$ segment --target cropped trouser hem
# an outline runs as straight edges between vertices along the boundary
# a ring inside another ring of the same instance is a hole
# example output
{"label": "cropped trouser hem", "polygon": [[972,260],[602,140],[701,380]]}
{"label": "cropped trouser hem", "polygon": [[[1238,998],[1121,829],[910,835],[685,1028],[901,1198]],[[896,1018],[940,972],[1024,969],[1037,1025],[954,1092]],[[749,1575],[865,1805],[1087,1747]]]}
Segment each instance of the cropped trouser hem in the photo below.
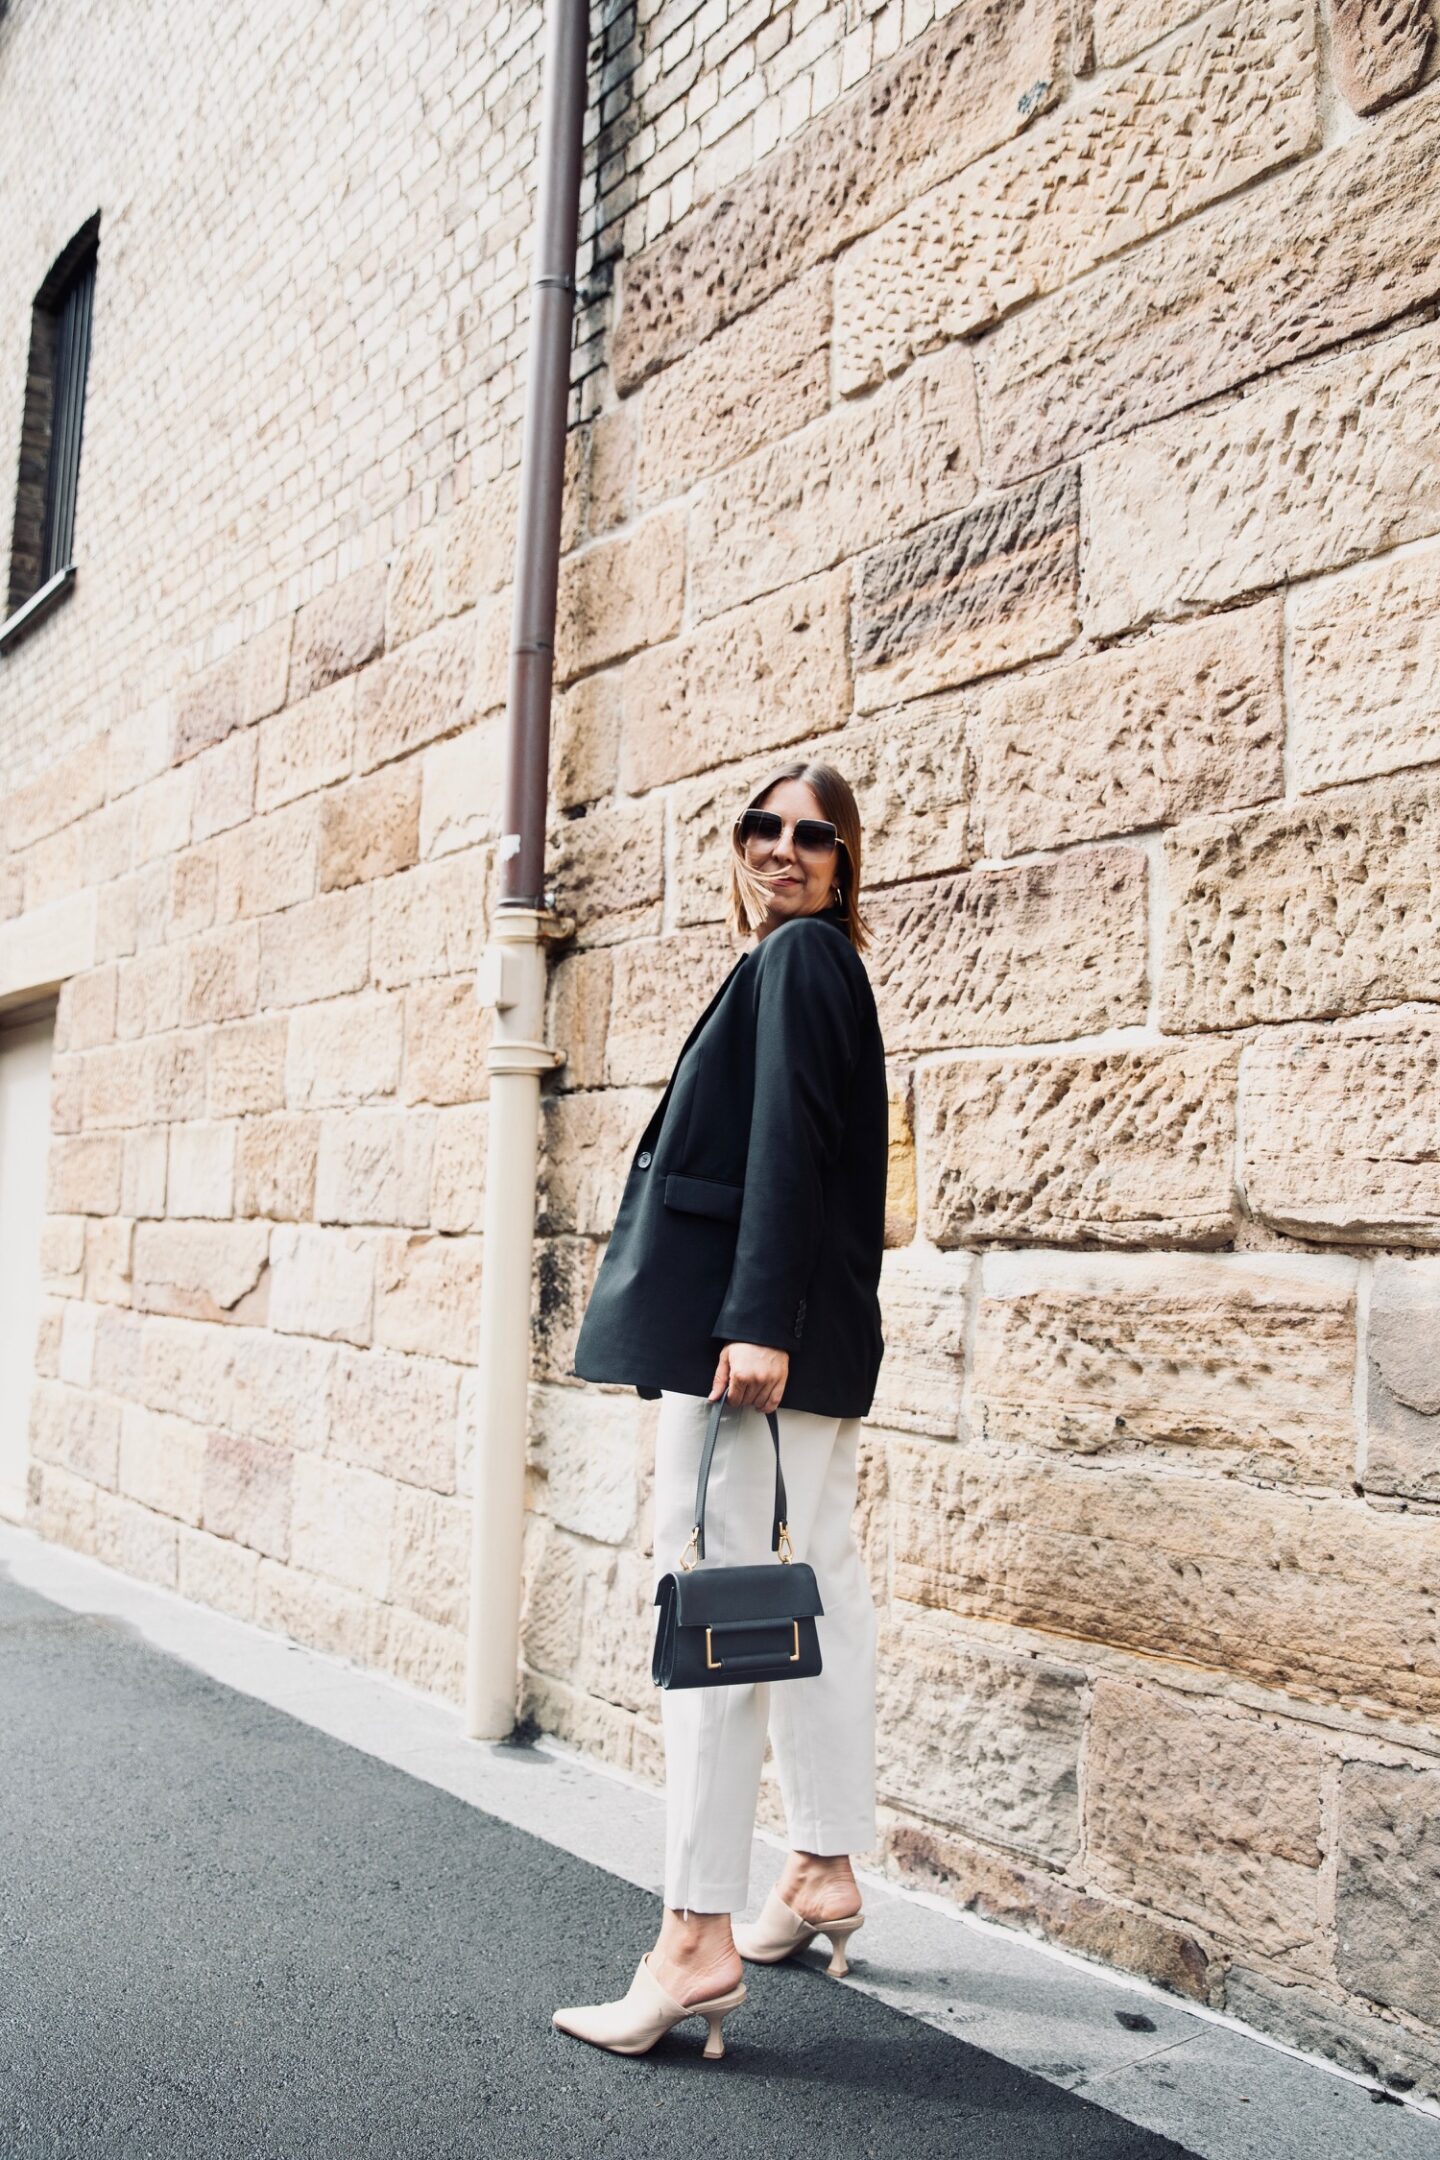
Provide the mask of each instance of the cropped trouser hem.
{"label": "cropped trouser hem", "polygon": [[[805,1679],[667,1690],[660,1696],[666,1763],[665,1903],[676,1910],[737,1911],[748,1903],[751,1844],[767,1737],[773,1746],[789,1840],[795,1850],[834,1855],[872,1850],[875,1844],[875,1664],[878,1616],[853,1529],[861,1421],[781,1409],[778,1414],[790,1529],[796,1556],[814,1568],[824,1610],[817,1622],[823,1671]],[[706,1497],[706,1566],[778,1562],[770,1549],[775,1460],[766,1420],[757,1409],[725,1410]],[[655,1577],[676,1566],[693,1522],[695,1488],[710,1404],[703,1398],[663,1390],[657,1440],[655,1488]]]}

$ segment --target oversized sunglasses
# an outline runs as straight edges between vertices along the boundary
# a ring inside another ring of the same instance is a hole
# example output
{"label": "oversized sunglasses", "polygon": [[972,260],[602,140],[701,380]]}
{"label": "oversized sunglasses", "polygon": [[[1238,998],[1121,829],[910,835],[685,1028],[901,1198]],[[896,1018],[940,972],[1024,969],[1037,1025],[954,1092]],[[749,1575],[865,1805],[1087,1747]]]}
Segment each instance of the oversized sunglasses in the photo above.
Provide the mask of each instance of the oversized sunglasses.
{"label": "oversized sunglasses", "polygon": [[[802,817],[792,825],[796,851],[819,855],[833,853],[837,847],[845,844],[832,821]],[[751,840],[773,844],[780,839],[785,823],[776,812],[763,809],[746,809],[736,820],[736,834],[742,844]]]}

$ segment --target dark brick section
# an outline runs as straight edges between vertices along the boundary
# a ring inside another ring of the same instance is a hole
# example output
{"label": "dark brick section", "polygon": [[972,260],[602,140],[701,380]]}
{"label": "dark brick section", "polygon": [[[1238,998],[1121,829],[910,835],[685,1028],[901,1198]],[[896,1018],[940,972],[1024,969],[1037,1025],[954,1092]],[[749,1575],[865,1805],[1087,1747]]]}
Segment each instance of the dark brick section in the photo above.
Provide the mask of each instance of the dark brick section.
{"label": "dark brick section", "polygon": [[875,667],[924,647],[939,635],[956,629],[1000,622],[1031,607],[1038,597],[1077,590],[1079,489],[1078,467],[1049,474],[874,552],[861,564],[853,628],[855,668]]}
{"label": "dark brick section", "polygon": [[43,544],[46,485],[50,459],[56,317],[47,310],[36,306],[32,316],[32,330],[26,378],[6,614],[15,612],[39,588]]}
{"label": "dark brick section", "polygon": [[768,297],[784,283],[877,225],[908,201],[1012,136],[1056,102],[1063,86],[1061,59],[1063,12],[1046,3],[1018,11],[1006,0],[983,0],[956,10],[735,185],[721,192],[625,267],[623,308],[610,355],[616,384],[623,393]]}

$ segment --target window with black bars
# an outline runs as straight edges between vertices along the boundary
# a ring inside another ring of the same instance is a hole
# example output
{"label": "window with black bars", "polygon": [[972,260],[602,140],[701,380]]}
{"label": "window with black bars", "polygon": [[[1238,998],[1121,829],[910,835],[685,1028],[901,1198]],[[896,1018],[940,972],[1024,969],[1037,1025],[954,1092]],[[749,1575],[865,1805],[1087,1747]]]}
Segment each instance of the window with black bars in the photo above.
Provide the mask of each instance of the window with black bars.
{"label": "window with black bars", "polygon": [[98,248],[98,217],[80,231],[56,261],[33,304],[10,565],[7,620],[0,627],[0,641],[38,613],[42,601],[67,587],[74,562],[75,519]]}

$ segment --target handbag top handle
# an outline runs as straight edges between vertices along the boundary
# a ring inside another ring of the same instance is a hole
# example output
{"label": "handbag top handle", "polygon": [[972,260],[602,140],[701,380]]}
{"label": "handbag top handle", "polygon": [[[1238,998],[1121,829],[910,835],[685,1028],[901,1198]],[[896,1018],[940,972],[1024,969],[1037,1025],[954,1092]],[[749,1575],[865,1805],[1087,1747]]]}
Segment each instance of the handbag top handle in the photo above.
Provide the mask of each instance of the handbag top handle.
{"label": "handbag top handle", "polygon": [[[711,1406],[698,1477],[694,1524],[680,1565],[687,1570],[695,1563],[688,1557],[693,1546],[696,1558],[704,1558],[704,1515],[708,1482],[722,1414],[728,1401],[728,1388]],[[771,1549],[780,1553],[781,1560],[788,1563],[793,1556],[786,1518],[787,1504],[781,1461],[778,1422],[775,1411],[768,1411],[767,1418],[776,1456],[776,1477]]]}

